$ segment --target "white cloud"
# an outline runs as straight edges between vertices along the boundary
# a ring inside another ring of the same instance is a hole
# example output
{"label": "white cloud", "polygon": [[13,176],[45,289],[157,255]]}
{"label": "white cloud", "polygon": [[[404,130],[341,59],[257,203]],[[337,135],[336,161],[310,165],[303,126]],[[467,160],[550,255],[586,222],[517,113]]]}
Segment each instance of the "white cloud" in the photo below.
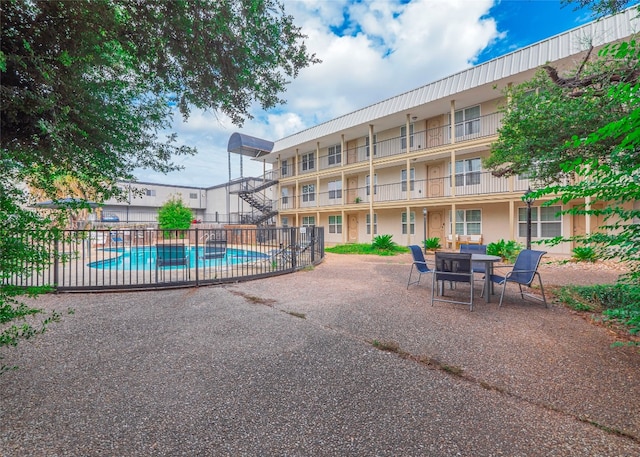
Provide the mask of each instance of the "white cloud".
{"label": "white cloud", "polygon": [[[177,119],[174,125],[181,143],[199,148],[198,156],[177,159],[186,169],[166,176],[141,171],[138,175],[140,180],[184,185],[209,186],[226,182],[229,176],[227,146],[229,136],[236,131],[273,141],[325,121],[425,84],[470,66],[477,54],[499,36],[495,22],[486,16],[493,4],[492,0],[414,0],[408,3],[397,0],[366,0],[355,2],[344,0],[285,0],[285,8],[308,37],[306,43],[310,52],[315,53],[322,63],[303,70],[297,79],[289,85],[285,94],[288,104],[266,113],[256,107],[253,120],[248,120],[242,129],[235,127],[226,116],[194,110],[187,124]],[[256,176],[262,174],[262,165],[244,158],[243,163],[243,176]],[[240,176],[239,157],[232,153],[232,179]]]}

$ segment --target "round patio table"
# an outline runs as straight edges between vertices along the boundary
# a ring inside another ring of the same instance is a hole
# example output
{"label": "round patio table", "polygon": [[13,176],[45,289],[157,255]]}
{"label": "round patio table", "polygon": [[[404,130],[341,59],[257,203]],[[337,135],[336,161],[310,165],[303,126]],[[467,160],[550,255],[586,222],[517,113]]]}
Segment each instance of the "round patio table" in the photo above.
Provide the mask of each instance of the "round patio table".
{"label": "round patio table", "polygon": [[501,260],[500,256],[489,255],[485,254],[479,254],[473,253],[471,257],[472,262],[477,262],[485,264],[485,280],[484,289],[486,292],[486,302],[490,303],[493,290],[491,280],[491,276],[493,273],[493,264]]}

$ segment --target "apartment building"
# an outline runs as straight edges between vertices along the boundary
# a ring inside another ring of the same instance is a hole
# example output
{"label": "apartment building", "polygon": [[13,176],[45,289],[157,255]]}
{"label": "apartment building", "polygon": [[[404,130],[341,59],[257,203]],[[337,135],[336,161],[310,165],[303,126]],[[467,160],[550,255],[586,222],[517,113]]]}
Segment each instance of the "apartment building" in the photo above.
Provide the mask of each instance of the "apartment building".
{"label": "apartment building", "polygon": [[[271,152],[256,159],[273,166],[273,183],[277,197],[278,224],[294,226],[317,225],[324,226],[326,244],[368,242],[377,234],[391,234],[398,244],[421,244],[426,237],[440,237],[444,246],[450,239],[451,246],[470,237],[485,244],[502,239],[514,239],[524,244],[526,238],[527,212],[521,196],[537,184],[524,177],[496,178],[482,168],[482,159],[488,155],[501,123],[500,106],[505,103],[503,89],[530,79],[541,65],[550,63],[560,70],[573,68],[585,54],[587,40],[598,46],[627,38],[638,28],[635,9],[617,15],[588,24],[487,62],[276,141]],[[537,200],[532,206],[532,239],[536,241],[561,235],[567,236],[594,231],[602,222],[588,216],[558,216],[561,206],[541,207]],[[551,252],[568,254],[574,246],[567,244],[544,248]]]}

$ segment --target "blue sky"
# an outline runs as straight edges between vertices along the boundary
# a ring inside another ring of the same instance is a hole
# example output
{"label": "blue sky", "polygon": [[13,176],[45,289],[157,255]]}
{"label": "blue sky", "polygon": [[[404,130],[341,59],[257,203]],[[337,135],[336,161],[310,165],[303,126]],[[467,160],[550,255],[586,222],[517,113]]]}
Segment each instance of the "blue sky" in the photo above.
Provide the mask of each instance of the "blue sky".
{"label": "blue sky", "polygon": [[[223,183],[229,180],[227,142],[232,133],[239,132],[273,141],[350,112],[431,82],[464,69],[579,26],[592,20],[591,12],[585,9],[574,11],[573,5],[562,7],[560,0],[284,0],[285,9],[308,36],[307,47],[321,59],[322,63],[303,70],[284,95],[287,103],[267,112],[256,106],[252,111],[254,119],[246,121],[242,128],[235,126],[223,114],[194,110],[189,120],[185,122],[177,117],[173,126],[181,142],[199,148],[198,156],[177,158],[176,162],[184,166],[184,170],[166,175],[140,170],[137,176],[140,181],[205,187]],[[244,158],[242,177],[262,175],[262,165]],[[240,177],[240,156],[231,155],[231,179]]]}

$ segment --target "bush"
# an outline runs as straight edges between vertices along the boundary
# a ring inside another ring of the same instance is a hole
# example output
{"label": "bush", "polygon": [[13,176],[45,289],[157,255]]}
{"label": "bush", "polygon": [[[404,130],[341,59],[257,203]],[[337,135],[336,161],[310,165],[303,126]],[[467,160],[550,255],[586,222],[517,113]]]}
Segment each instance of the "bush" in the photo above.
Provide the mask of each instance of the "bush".
{"label": "bush", "polygon": [[158,211],[158,224],[160,229],[164,230],[164,237],[171,237],[171,230],[186,230],[190,228],[193,217],[191,210],[185,206],[180,197],[171,197]]}
{"label": "bush", "polygon": [[379,235],[374,238],[372,244],[372,248],[380,250],[394,250],[396,243],[392,241],[392,235]]}
{"label": "bush", "polygon": [[572,251],[572,258],[578,261],[594,262],[597,260],[598,256],[594,248],[587,246],[577,246]]}
{"label": "bush", "polygon": [[436,237],[431,237],[433,238],[427,238],[427,239],[423,241],[424,248],[427,250],[433,250],[441,248],[440,238]]}
{"label": "bush", "polygon": [[523,248],[522,245],[513,240],[506,241],[502,239],[496,242],[490,243],[487,246],[487,254],[490,255],[500,256],[502,259],[513,263],[517,257],[519,253]]}
{"label": "bush", "polygon": [[616,321],[627,326],[632,334],[640,333],[640,286],[620,283],[588,286],[568,286],[561,288],[558,295],[559,299],[572,308],[582,311],[601,312],[607,319]]}

